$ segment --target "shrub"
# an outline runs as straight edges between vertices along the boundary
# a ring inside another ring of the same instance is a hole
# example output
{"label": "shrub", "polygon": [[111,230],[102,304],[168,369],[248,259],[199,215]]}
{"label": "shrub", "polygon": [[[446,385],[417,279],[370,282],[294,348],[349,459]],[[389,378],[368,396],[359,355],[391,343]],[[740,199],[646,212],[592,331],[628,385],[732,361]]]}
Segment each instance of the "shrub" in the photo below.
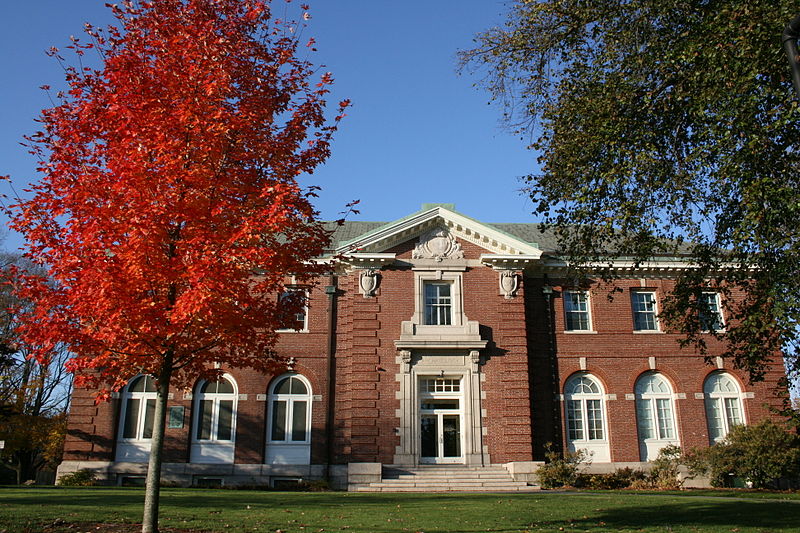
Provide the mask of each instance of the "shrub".
{"label": "shrub", "polygon": [[577,481],[577,487],[599,490],[617,490],[627,488],[637,482],[644,480],[646,476],[644,472],[625,467],[610,473],[600,474],[579,474]]}
{"label": "shrub", "polygon": [[549,489],[565,486],[575,486],[578,480],[580,466],[587,461],[588,455],[585,451],[581,450],[574,452],[565,451],[561,453],[555,450],[552,443],[548,443],[545,447],[546,451],[545,455],[546,459],[546,463],[540,467],[537,473],[537,477],[542,488]]}
{"label": "shrub", "polygon": [[684,484],[679,475],[679,468],[683,458],[682,449],[676,445],[668,445],[661,449],[657,457],[653,462],[653,466],[648,474],[646,479],[652,488],[663,489],[678,489]]}
{"label": "shrub", "polygon": [[83,469],[64,475],[59,479],[57,484],[60,486],[91,486],[95,484],[95,472],[89,469]]}
{"label": "shrub", "polygon": [[735,476],[752,484],[753,488],[762,488],[772,485],[774,481],[780,478],[796,478],[800,473],[800,441],[797,435],[791,433],[769,420],[765,420],[754,426],[734,426],[723,441],[707,449],[693,450],[689,457],[688,463],[692,472],[710,475],[713,486],[729,486]]}

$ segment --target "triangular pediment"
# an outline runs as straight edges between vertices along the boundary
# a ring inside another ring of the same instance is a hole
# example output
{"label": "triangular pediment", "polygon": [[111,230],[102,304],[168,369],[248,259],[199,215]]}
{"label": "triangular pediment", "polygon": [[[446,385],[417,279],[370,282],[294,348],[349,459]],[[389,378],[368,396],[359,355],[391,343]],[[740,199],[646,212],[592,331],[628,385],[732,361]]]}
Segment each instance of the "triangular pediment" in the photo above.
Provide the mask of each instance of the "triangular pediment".
{"label": "triangular pediment", "polygon": [[438,228],[443,228],[458,241],[470,242],[484,249],[490,254],[509,256],[519,255],[538,259],[543,252],[533,243],[525,242],[514,236],[466,216],[440,204],[434,204],[401,219],[382,225],[346,242],[340,243],[336,250],[336,254],[349,254],[353,253],[370,254],[382,253],[402,243],[415,239]]}

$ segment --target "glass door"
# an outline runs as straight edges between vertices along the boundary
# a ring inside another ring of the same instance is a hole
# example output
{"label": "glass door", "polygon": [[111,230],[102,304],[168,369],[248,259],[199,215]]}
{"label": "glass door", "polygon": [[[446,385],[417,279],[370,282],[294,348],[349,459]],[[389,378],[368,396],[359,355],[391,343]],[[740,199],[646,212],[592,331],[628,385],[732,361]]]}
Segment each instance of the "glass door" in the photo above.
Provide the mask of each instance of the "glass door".
{"label": "glass door", "polygon": [[462,442],[462,402],[460,386],[460,378],[423,378],[421,382],[420,407],[420,455],[419,459],[421,463],[463,463]]}

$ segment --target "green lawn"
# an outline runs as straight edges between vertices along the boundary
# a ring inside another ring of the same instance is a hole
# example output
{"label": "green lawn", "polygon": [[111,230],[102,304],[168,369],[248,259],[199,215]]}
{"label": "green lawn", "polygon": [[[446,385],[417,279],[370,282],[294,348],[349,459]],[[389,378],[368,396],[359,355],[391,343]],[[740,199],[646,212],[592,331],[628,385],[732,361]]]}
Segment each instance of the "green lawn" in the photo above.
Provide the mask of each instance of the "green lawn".
{"label": "green lawn", "polygon": [[[302,533],[343,531],[353,533],[450,532],[522,532],[526,531],[603,532],[696,532],[755,533],[800,532],[800,499],[795,495],[773,494],[770,498],[734,493],[732,498],[690,492],[685,494],[648,494],[620,492],[567,494],[552,492],[517,494],[388,494],[310,493],[187,489],[162,489],[161,528],[168,531],[217,531]],[[0,532],[9,533],[111,531],[136,531],[134,524],[140,521],[143,491],[139,488],[26,488],[0,488]]]}

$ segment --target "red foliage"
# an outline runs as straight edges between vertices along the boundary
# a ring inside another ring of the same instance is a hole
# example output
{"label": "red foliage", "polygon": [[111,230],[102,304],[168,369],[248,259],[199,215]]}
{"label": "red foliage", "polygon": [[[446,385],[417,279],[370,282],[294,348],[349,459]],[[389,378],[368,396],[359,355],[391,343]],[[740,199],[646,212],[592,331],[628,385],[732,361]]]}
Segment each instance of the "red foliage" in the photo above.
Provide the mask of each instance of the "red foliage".
{"label": "red foliage", "polygon": [[42,111],[43,130],[30,137],[32,149],[41,159],[42,179],[31,198],[16,205],[12,227],[26,235],[29,258],[47,267],[50,279],[20,275],[17,291],[35,304],[24,320],[23,334],[46,353],[47,347],[63,341],[75,355],[70,368],[78,373],[76,383],[118,387],[137,372],[159,375],[168,353],[174,366],[173,384],[188,387],[199,376],[213,376],[212,363],[268,370],[277,363],[271,351],[281,315],[275,305],[286,273],[296,273],[306,280],[316,269],[307,261],[322,254],[329,237],[296,177],[312,171],[329,156],[329,141],[348,102],[344,101],[334,120],[325,119],[325,97],[332,79],[328,73],[313,81],[315,66],[297,56],[308,52],[298,39],[302,24],[272,19],[268,0],[158,0],[114,7],[120,26],[101,31],[86,25],[92,43],[73,42],[76,54],[100,53],[103,68],[66,67],[69,89],[56,107]]}

